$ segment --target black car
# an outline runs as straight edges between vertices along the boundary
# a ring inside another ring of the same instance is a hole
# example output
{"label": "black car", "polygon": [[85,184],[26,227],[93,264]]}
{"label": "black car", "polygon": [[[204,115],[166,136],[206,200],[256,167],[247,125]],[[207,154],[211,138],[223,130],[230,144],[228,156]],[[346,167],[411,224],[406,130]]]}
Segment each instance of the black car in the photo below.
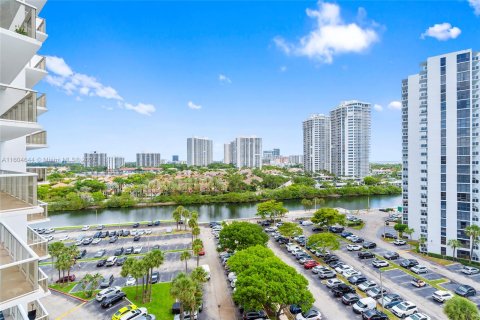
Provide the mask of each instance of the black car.
{"label": "black car", "polygon": [[354,293],[356,292],[355,288],[352,287],[342,283],[332,288],[332,292],[335,297],[340,297],[347,293]]}
{"label": "black car", "polygon": [[84,245],[88,245],[92,243],[93,242],[93,238],[89,238],[91,237],[83,239],[82,244]]}
{"label": "black car", "polygon": [[463,297],[468,297],[477,295],[476,294],[476,290],[472,287],[468,285],[461,285],[455,289],[455,293]]}
{"label": "black car", "polygon": [[104,232],[101,232],[99,236],[99,238],[104,238],[108,236],[108,231]]}
{"label": "black car", "polygon": [[345,238],[349,236],[353,235],[353,233],[348,231],[344,231],[341,233],[341,237]]}
{"label": "black car", "polygon": [[98,261],[96,265],[97,267],[101,267],[105,266],[106,262],[106,259],[102,259]]}
{"label": "black car", "polygon": [[390,260],[395,260],[399,258],[399,254],[396,252],[388,251],[390,252],[386,252],[383,256],[385,259]]}
{"label": "black car", "polygon": [[112,285],[110,284],[112,284],[114,280],[114,276],[112,275],[109,276],[105,278],[104,277],[100,284],[100,288],[106,288],[110,286]]}
{"label": "black car", "polygon": [[160,225],[160,221],[158,220],[157,220],[154,222],[154,226],[159,226]]}
{"label": "black car", "polygon": [[331,268],[335,268],[339,266],[339,265],[343,265],[344,263],[340,261],[332,261],[329,263],[328,264]]}
{"label": "black car", "polygon": [[160,250],[160,246],[157,244],[153,246],[151,250]]}
{"label": "black car", "polygon": [[154,222],[153,224],[153,221],[149,221],[147,224],[147,226],[153,226]]}
{"label": "black car", "polygon": [[81,259],[86,255],[87,251],[84,249],[83,251],[82,249],[76,257],[76,259]]}
{"label": "black car", "polygon": [[351,241],[351,242],[356,243],[358,243],[356,244],[364,242],[364,239],[359,237],[357,238],[356,238],[352,240]]}
{"label": "black car", "polygon": [[133,241],[139,241],[141,237],[140,235],[136,235],[133,239]]}
{"label": "black car", "polygon": [[156,271],[152,273],[151,280],[150,282],[153,284],[157,283],[159,280],[159,273],[160,272]]}
{"label": "black car", "polygon": [[367,259],[374,258],[375,256],[374,254],[369,251],[363,251],[358,253],[358,258],[361,259]]}
{"label": "black car", "polygon": [[133,247],[129,247],[125,249],[125,254],[128,255],[133,253],[134,249]]}
{"label": "black car", "polygon": [[100,236],[102,232],[100,231],[96,232],[93,236],[93,238],[100,238]]}
{"label": "black car", "polygon": [[110,237],[114,237],[117,236],[117,231],[115,230],[111,231],[110,230],[109,235]]}
{"label": "black car", "polygon": [[328,230],[333,233],[339,233],[343,232],[345,228],[340,226],[330,226]]}
{"label": "black car", "polygon": [[312,229],[313,232],[319,232],[323,231],[323,228],[320,226],[313,226]]}
{"label": "black car", "polygon": [[397,239],[397,235],[396,237],[394,234],[387,232],[386,232],[382,234],[382,237],[388,239]]}
{"label": "black car", "polygon": [[125,262],[127,258],[125,257],[121,257],[117,259],[116,265],[118,266],[122,266]]}
{"label": "black car", "polygon": [[113,295],[108,298],[104,299],[101,305],[104,308],[109,308],[111,307],[126,297],[126,295],[125,293],[120,291],[120,292],[117,293]]}
{"label": "black car", "polygon": [[293,305],[290,305],[289,309],[290,313],[293,313],[291,314],[295,315],[302,312],[302,310],[300,306],[295,304],[291,304]]}
{"label": "black car", "polygon": [[110,238],[109,243],[115,243],[118,239],[118,237],[116,236],[114,236]]}
{"label": "black car", "polygon": [[120,237],[124,236],[123,232],[124,234],[124,229],[123,231],[122,229],[118,231],[117,236]]}
{"label": "black car", "polygon": [[265,319],[267,318],[267,314],[262,310],[260,311],[249,311],[244,313],[242,317],[243,320],[252,320],[261,319]]}
{"label": "black car", "polygon": [[346,280],[350,281],[348,282],[354,285],[358,285],[362,283],[367,281],[367,278],[364,276],[358,275],[356,276],[351,276]]}
{"label": "black car", "polygon": [[363,312],[362,313],[362,319],[365,320],[387,320],[389,319],[387,315],[384,313],[375,309],[371,309]]}
{"label": "black car", "polygon": [[363,248],[367,249],[371,249],[376,248],[377,244],[376,246],[376,243],[368,241],[367,241],[363,243]]}
{"label": "black car", "polygon": [[338,261],[339,259],[337,255],[332,254],[328,254],[324,256],[323,259],[326,263],[328,263],[332,261]]}
{"label": "black car", "polygon": [[414,266],[418,265],[418,261],[414,259],[403,259],[399,264],[401,267],[409,269],[410,268]]}
{"label": "black car", "polygon": [[141,225],[138,223],[134,223],[132,226],[132,228],[137,228]]}
{"label": "black car", "polygon": [[117,249],[116,249],[114,253],[115,256],[119,256],[123,254],[124,252],[124,248],[122,247]]}
{"label": "black car", "polygon": [[355,293],[347,293],[342,296],[342,303],[346,305],[352,305],[358,301],[359,301],[360,297]]}

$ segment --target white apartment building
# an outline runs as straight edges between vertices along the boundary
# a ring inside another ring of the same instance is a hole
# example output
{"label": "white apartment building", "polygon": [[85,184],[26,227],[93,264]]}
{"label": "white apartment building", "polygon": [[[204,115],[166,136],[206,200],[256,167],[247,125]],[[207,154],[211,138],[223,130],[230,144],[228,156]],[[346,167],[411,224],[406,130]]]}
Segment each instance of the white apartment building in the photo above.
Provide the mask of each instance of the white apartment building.
{"label": "white apartment building", "polygon": [[[444,255],[453,255],[453,250],[447,244],[449,239],[458,239],[463,245],[455,251],[458,257],[469,257],[472,244],[464,232],[467,226],[479,223],[480,157],[480,88],[480,53],[469,49],[428,58],[421,66],[420,73],[409,77],[402,81],[402,128],[403,182],[403,221],[415,230],[414,238],[425,238],[425,244],[421,246],[421,250]],[[474,245],[473,260],[479,261],[480,251]]]}
{"label": "white apartment building", "polygon": [[213,162],[213,140],[206,138],[193,137],[187,139],[187,166],[207,166]]}
{"label": "white apartment building", "polygon": [[39,260],[48,257],[48,241],[32,229],[31,224],[48,221],[47,205],[37,200],[37,174],[27,172],[26,163],[27,156],[26,151],[46,146],[46,133],[37,121],[38,116],[47,111],[45,95],[38,92],[33,89],[46,74],[45,57],[37,54],[43,42],[47,38],[44,19],[38,16],[45,4],[45,0],[28,1],[2,0],[0,4],[0,311],[5,319],[49,319],[48,314],[38,299],[49,295],[48,278],[39,267]]}
{"label": "white apartment building", "polygon": [[251,168],[262,168],[262,158],[263,154],[262,149],[262,138],[252,137],[238,137],[229,144],[225,146],[225,150],[229,150],[225,152],[225,159],[230,156],[231,162],[229,162],[233,164],[238,168],[242,168],[246,167]]}
{"label": "white apartment building", "polygon": [[136,163],[137,167],[159,167],[162,163],[161,158],[161,154],[159,153],[137,153],[136,156]]}
{"label": "white apartment building", "polygon": [[124,157],[114,156],[112,157],[107,157],[107,168],[109,171],[113,171],[118,169],[124,166],[125,164],[125,159]]}
{"label": "white apartment building", "polygon": [[330,112],[331,126],[331,172],[338,176],[356,178],[363,178],[369,174],[370,139],[371,137],[371,104],[354,100],[350,101],[344,101]]}
{"label": "white apartment building", "polygon": [[106,153],[99,153],[96,151],[94,151],[90,153],[84,153],[84,166],[87,168],[102,167],[106,167],[108,166],[107,155]]}
{"label": "white apartment building", "polygon": [[322,114],[314,114],[303,122],[303,151],[304,157],[303,162],[305,171],[310,172],[318,172],[324,170],[331,172],[331,161],[330,130],[330,117]]}
{"label": "white apartment building", "polygon": [[225,143],[224,146],[224,161],[222,161],[226,164],[231,164],[233,163],[232,154],[233,152],[232,147],[232,143]]}

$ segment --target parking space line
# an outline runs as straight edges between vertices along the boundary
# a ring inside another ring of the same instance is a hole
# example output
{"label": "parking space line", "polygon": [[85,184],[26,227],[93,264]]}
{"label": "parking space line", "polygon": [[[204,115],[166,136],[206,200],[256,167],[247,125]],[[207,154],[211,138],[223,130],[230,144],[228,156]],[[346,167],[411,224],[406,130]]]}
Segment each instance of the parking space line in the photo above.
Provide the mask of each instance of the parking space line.
{"label": "parking space line", "polygon": [[69,310],[65,312],[55,319],[55,320],[59,320],[63,319],[70,314],[80,308],[84,306],[88,302],[84,302],[80,304]]}

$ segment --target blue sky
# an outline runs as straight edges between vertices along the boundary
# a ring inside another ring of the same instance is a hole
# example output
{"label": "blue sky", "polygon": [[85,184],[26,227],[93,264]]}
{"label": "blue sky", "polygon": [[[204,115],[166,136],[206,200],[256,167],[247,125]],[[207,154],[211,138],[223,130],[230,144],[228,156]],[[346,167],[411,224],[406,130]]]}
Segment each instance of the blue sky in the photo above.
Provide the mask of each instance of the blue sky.
{"label": "blue sky", "polygon": [[401,114],[397,108],[402,78],[418,72],[419,64],[429,56],[469,48],[479,50],[480,0],[464,1],[355,1],[321,2],[307,1],[210,1],[206,2],[162,1],[131,2],[127,1],[49,1],[39,15],[46,18],[49,37],[39,53],[48,56],[49,77],[36,87],[40,92],[47,92],[49,111],[39,119],[48,131],[49,148],[31,153],[32,157],[75,158],[86,152],[96,150],[133,160],[136,152],[160,152],[163,158],[171,160],[172,153],[186,159],[186,138],[193,136],[206,136],[214,140],[214,159],[223,159],[223,144],[240,135],[255,135],[263,138],[264,149],[279,147],[284,155],[302,153],[302,121],[313,113],[326,113],[342,100],[358,99],[379,105],[372,112],[372,161],[401,161]]}

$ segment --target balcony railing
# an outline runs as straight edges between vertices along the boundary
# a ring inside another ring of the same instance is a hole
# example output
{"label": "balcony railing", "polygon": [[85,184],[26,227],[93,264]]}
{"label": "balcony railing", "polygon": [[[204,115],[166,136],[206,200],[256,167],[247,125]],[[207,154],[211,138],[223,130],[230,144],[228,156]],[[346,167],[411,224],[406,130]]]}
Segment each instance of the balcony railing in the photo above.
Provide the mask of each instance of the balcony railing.
{"label": "balcony railing", "polygon": [[[33,68],[42,70],[46,71],[46,57],[44,56],[35,56],[36,59],[34,59],[33,63]],[[38,58],[38,62],[37,60]]]}
{"label": "balcony railing", "polygon": [[29,135],[26,136],[26,144],[29,145],[46,145],[47,143],[47,132],[45,131],[40,131],[33,134]]}
{"label": "balcony railing", "polygon": [[39,32],[46,33],[46,20],[42,18],[38,18],[39,22],[38,24],[37,22],[37,31]]}
{"label": "balcony railing", "polygon": [[18,305],[2,310],[3,315],[5,319],[20,320],[25,320],[29,319],[27,314],[26,312],[21,305]]}
{"label": "balcony railing", "polygon": [[36,300],[35,301],[29,304],[29,313],[31,313],[33,309],[34,311],[35,309],[35,320],[49,320],[49,315],[47,311],[40,301]]}
{"label": "balcony railing", "polygon": [[48,204],[44,202],[38,200],[38,204],[42,209],[43,207],[43,212],[39,213],[28,214],[27,217],[27,221],[30,222],[35,222],[48,219]]}
{"label": "balcony railing", "polygon": [[45,108],[46,110],[47,106],[46,100],[46,96],[43,92],[41,95],[37,94],[36,103],[37,107]]}
{"label": "balcony railing", "polygon": [[40,257],[46,257],[48,254],[48,241],[39,234],[29,227],[27,227],[27,243],[30,248]]}
{"label": "balcony railing", "polygon": [[32,250],[21,241],[17,237],[11,230],[3,224],[0,224],[0,303],[6,303],[32,293],[39,289],[39,272],[38,259]]}
{"label": "balcony railing", "polygon": [[37,122],[37,112],[36,103],[37,101],[35,92],[28,92],[23,99],[22,99],[16,104],[2,115],[0,117],[2,119],[18,121],[33,122]]}
{"label": "balcony railing", "polygon": [[0,212],[5,211],[20,210],[38,205],[37,198],[37,178],[36,174],[28,173],[22,173],[0,170]]}
{"label": "balcony railing", "polygon": [[0,24],[0,28],[6,29],[19,34],[33,38],[36,38],[36,16],[37,16],[35,8],[17,0],[12,1],[0,1],[0,9],[1,15]]}

